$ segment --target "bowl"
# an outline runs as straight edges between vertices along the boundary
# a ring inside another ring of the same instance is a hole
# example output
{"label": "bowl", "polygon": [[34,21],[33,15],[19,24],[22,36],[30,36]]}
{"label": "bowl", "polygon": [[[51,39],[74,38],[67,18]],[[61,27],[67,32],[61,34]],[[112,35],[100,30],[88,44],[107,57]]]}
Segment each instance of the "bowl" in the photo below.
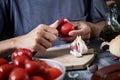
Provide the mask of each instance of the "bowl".
{"label": "bowl", "polygon": [[54,80],[63,80],[66,70],[65,66],[64,66],[59,62],[54,60],[48,59],[38,59],[44,61],[51,67],[55,67],[59,69],[62,73],[57,79]]}

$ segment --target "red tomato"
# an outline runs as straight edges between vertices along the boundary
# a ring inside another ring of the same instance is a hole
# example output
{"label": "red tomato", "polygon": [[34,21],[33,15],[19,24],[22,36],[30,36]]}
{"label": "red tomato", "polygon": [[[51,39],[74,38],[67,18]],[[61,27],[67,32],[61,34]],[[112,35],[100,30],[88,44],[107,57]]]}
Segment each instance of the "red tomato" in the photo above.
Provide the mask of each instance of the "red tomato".
{"label": "red tomato", "polygon": [[[64,37],[68,37],[69,36],[69,32],[74,29],[73,25],[72,24],[68,22],[63,20],[64,19],[60,19],[58,23],[59,25],[57,29],[58,29],[60,35]],[[63,23],[63,21],[64,21],[64,22]]]}
{"label": "red tomato", "polygon": [[60,18],[58,22],[58,25],[62,25],[64,22],[64,18]]}
{"label": "red tomato", "polygon": [[42,77],[38,76],[32,76],[31,75],[30,80],[44,80]]}
{"label": "red tomato", "polygon": [[14,68],[14,65],[10,64],[4,64],[0,66],[0,80],[7,80],[10,73]]}
{"label": "red tomato", "polygon": [[22,48],[18,49],[13,52],[11,58],[13,62],[15,58],[19,56],[24,55],[28,57],[28,58],[32,60],[32,52],[29,50],[25,48]]}
{"label": "red tomato", "polygon": [[40,66],[45,68],[49,68],[49,65],[44,61],[40,60],[38,61],[37,61]]}
{"label": "red tomato", "polygon": [[2,58],[0,58],[0,66],[4,64],[9,64],[9,63],[6,59]]}
{"label": "red tomato", "polygon": [[[26,72],[31,76],[36,75],[38,75],[42,73],[44,71],[44,67],[40,67],[40,65],[35,61],[28,61],[27,63],[26,61],[25,68]],[[41,72],[41,73],[40,73],[40,72]]]}
{"label": "red tomato", "polygon": [[45,68],[46,74],[46,75],[45,79],[46,78],[45,80],[54,80],[59,77],[62,73],[59,69],[54,67],[55,68]]}
{"label": "red tomato", "polygon": [[23,56],[17,56],[19,57],[15,58],[13,62],[15,66],[24,68],[25,63],[30,60],[27,56],[21,55]]}
{"label": "red tomato", "polygon": [[29,80],[29,77],[25,70],[22,68],[17,68],[17,67],[10,73],[9,78],[9,80]]}

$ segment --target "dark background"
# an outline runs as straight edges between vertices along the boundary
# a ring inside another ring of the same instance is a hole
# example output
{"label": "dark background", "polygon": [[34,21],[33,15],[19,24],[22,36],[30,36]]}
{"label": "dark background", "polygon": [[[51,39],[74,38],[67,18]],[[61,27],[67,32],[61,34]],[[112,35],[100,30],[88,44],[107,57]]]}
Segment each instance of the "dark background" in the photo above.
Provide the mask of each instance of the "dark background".
{"label": "dark background", "polygon": [[120,24],[120,0],[115,0],[115,2],[117,6],[118,17],[118,21]]}

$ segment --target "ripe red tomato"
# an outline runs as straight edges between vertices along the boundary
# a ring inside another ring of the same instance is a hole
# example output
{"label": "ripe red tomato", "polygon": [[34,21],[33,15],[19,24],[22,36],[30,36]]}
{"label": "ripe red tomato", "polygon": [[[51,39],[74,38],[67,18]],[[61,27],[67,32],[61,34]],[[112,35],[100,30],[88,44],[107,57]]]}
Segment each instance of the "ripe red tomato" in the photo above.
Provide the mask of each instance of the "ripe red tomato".
{"label": "ripe red tomato", "polygon": [[0,80],[7,80],[10,73],[14,68],[14,65],[10,64],[4,64],[0,66]]}
{"label": "ripe red tomato", "polygon": [[22,48],[18,49],[13,52],[11,58],[13,62],[15,58],[19,56],[23,55],[27,56],[31,61],[32,59],[32,52],[29,50],[25,48]]}
{"label": "ripe red tomato", "polygon": [[0,58],[0,66],[4,64],[9,64],[9,63],[6,59],[2,58]]}
{"label": "ripe red tomato", "polygon": [[41,71],[41,74],[44,70],[44,67],[40,67],[40,65],[35,61],[28,61],[27,63],[26,61],[25,68],[26,72],[31,76],[35,75],[39,75],[40,73]]}
{"label": "ripe red tomato", "polygon": [[23,56],[17,56],[19,57],[15,58],[13,62],[16,67],[20,67],[24,68],[25,63],[30,60],[27,56],[21,55]]}
{"label": "ripe red tomato", "polygon": [[60,18],[58,22],[58,25],[62,25],[64,22],[64,18]]}
{"label": "ripe red tomato", "polygon": [[49,66],[46,62],[42,60],[38,60],[37,62],[40,66],[45,68],[49,68]]}
{"label": "ripe red tomato", "polygon": [[59,25],[57,29],[58,29],[60,36],[67,37],[69,36],[69,32],[74,29],[73,25],[70,23],[66,21],[65,22],[63,18],[61,19],[60,19],[58,23]]}
{"label": "ripe red tomato", "polygon": [[32,76],[31,75],[30,80],[44,80],[42,77],[38,76]]}
{"label": "ripe red tomato", "polygon": [[25,70],[26,69],[21,68],[17,68],[17,67],[10,73],[9,78],[9,80],[29,80],[29,77]]}
{"label": "ripe red tomato", "polygon": [[46,74],[46,75],[45,79],[46,78],[45,80],[54,80],[59,77],[62,73],[59,69],[54,67],[55,68],[45,68]]}

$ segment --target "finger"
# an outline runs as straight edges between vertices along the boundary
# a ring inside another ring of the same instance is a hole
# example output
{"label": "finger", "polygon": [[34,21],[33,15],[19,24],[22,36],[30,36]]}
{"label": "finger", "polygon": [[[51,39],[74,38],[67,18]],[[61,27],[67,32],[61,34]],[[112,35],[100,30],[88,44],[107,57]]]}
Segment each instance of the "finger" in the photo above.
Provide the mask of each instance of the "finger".
{"label": "finger", "polygon": [[60,21],[56,20],[53,24],[49,25],[49,27],[56,28],[57,28],[59,24],[57,23]]}
{"label": "finger", "polygon": [[54,34],[56,36],[58,36],[58,31],[56,29],[49,27],[46,31],[49,33]]}
{"label": "finger", "polygon": [[46,52],[46,48],[39,44],[36,46],[36,47],[35,51],[41,53],[45,53]]}
{"label": "finger", "polygon": [[71,37],[60,37],[60,40],[68,42],[71,42],[77,37],[75,36]]}
{"label": "finger", "polygon": [[69,20],[65,18],[64,21],[71,22]]}
{"label": "finger", "polygon": [[69,32],[69,36],[73,36],[84,35],[84,32],[81,30],[73,30]]}
{"label": "finger", "polygon": [[42,46],[47,49],[48,48],[52,46],[52,43],[46,39],[42,38],[41,38],[38,43]]}
{"label": "finger", "polygon": [[[54,28],[48,26],[44,24],[40,24],[39,30],[42,30],[46,32],[54,34],[54,35],[58,36],[58,31]],[[44,32],[44,34],[45,34],[45,33]]]}
{"label": "finger", "polygon": [[57,38],[56,36],[51,33],[45,32],[45,34],[43,36],[45,39],[52,43],[54,43]]}

